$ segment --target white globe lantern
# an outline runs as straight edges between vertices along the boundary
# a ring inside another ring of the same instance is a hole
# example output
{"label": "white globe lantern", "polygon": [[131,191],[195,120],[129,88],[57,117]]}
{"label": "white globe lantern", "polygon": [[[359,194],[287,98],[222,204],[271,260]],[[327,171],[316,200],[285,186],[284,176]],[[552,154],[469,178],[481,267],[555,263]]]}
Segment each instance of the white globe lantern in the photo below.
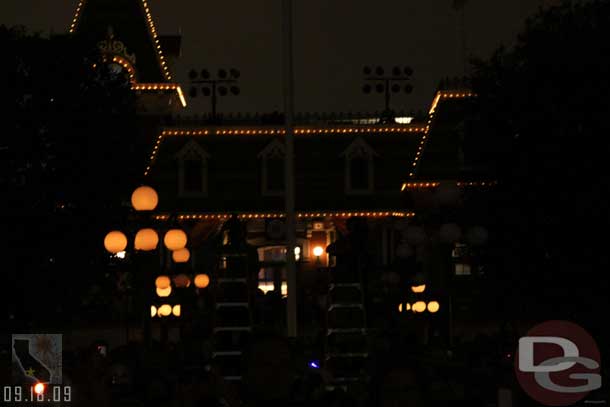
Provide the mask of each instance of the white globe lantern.
{"label": "white globe lantern", "polygon": [[417,313],[421,313],[425,311],[426,309],[426,303],[423,301],[419,301],[415,303],[414,303],[412,307],[413,312]]}
{"label": "white globe lantern", "polygon": [[104,240],[104,246],[107,251],[113,254],[116,254],[125,250],[127,246],[128,242],[127,237],[122,232],[118,231],[110,231],[106,236]]}
{"label": "white globe lantern", "polygon": [[172,314],[177,317],[180,317],[181,315],[181,305],[179,304],[175,305],[174,305],[172,309]]}
{"label": "white globe lantern", "polygon": [[148,186],[141,186],[136,189],[132,194],[131,198],[131,202],[133,207],[136,211],[152,211],[157,207],[158,203],[158,196],[156,191],[152,188]]}
{"label": "white globe lantern", "polygon": [[194,283],[197,288],[206,288],[209,284],[210,280],[208,275],[204,274],[199,274],[194,278]]}
{"label": "white globe lantern", "polygon": [[176,251],[185,248],[188,239],[186,234],[183,230],[179,229],[172,229],[165,234],[164,241],[166,248],[172,251]]}
{"label": "white globe lantern", "polygon": [[406,229],[405,234],[407,242],[411,244],[416,246],[422,244],[425,240],[426,236],[424,231],[422,227],[416,226],[411,226]]}
{"label": "white globe lantern", "polygon": [[172,288],[173,287],[169,286],[165,288],[156,288],[156,294],[160,297],[167,297],[171,294]]}
{"label": "white globe lantern", "polygon": [[174,284],[177,288],[184,288],[189,287],[191,283],[190,279],[187,275],[183,274],[178,275],[173,278]]}
{"label": "white globe lantern", "polygon": [[487,241],[489,236],[487,229],[481,226],[475,226],[470,229],[467,234],[467,241],[474,246],[479,246],[484,245]]}
{"label": "white globe lantern", "polygon": [[165,289],[170,286],[171,282],[169,277],[164,275],[160,276],[158,276],[155,281],[155,284],[156,288]]}
{"label": "white globe lantern", "polygon": [[147,251],[151,251],[156,249],[159,242],[159,238],[157,232],[153,229],[149,228],[145,228],[138,231],[135,237],[134,244],[134,248],[137,250]]}
{"label": "white globe lantern", "polygon": [[438,312],[440,308],[440,304],[436,301],[432,301],[427,304],[427,308],[430,313],[434,313]]}
{"label": "white globe lantern", "polygon": [[461,229],[457,224],[453,223],[444,224],[440,227],[439,234],[440,239],[444,242],[451,243],[455,242],[459,240],[461,236]]}
{"label": "white globe lantern", "polygon": [[411,289],[412,292],[417,294],[425,292],[426,286],[425,284],[420,284],[422,285],[412,286]]}
{"label": "white globe lantern", "polygon": [[172,258],[175,263],[185,263],[189,261],[190,257],[190,251],[186,247],[172,252]]}
{"label": "white globe lantern", "polygon": [[172,312],[172,306],[168,304],[164,304],[158,308],[158,312],[157,310],[159,316],[169,316]]}

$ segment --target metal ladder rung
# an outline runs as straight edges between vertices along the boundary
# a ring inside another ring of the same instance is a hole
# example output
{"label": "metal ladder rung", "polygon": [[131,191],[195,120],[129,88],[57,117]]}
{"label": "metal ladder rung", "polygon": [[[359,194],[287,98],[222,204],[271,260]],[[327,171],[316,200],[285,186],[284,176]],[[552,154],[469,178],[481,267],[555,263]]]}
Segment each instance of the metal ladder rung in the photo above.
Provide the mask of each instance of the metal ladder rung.
{"label": "metal ladder rung", "polygon": [[217,302],[216,304],[216,308],[225,307],[249,307],[249,304],[246,302]]}
{"label": "metal ladder rung", "polygon": [[334,381],[337,382],[352,382],[365,381],[368,379],[361,377],[334,377]]}
{"label": "metal ladder rung", "polygon": [[241,351],[216,351],[218,352],[213,352],[212,355],[213,357],[220,356],[238,356],[243,354],[243,352]]}
{"label": "metal ladder rung", "polygon": [[333,333],[362,333],[364,336],[366,333],[366,328],[328,328],[328,334],[326,335]]}
{"label": "metal ladder rung", "polygon": [[236,282],[247,283],[247,278],[235,278],[223,277],[217,279],[217,282],[220,283]]}
{"label": "metal ladder rung", "polygon": [[360,288],[362,284],[358,283],[331,283],[329,289],[331,290],[335,288],[336,287],[356,287]]}
{"label": "metal ladder rung", "polygon": [[342,352],[338,353],[331,353],[327,354],[326,358],[327,360],[331,358],[338,357],[368,357],[370,353],[366,352]]}
{"label": "metal ladder rung", "polygon": [[329,311],[333,309],[334,308],[358,308],[363,309],[364,307],[362,303],[331,303],[328,309]]}
{"label": "metal ladder rung", "polygon": [[216,327],[214,328],[214,332],[233,331],[251,331],[252,328],[249,326],[236,326],[232,327]]}

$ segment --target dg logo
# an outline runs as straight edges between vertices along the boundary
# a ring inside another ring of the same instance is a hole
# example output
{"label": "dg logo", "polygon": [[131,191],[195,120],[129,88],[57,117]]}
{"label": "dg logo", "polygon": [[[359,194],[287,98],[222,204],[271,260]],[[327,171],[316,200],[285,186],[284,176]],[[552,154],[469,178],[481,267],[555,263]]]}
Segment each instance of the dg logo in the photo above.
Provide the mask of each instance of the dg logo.
{"label": "dg logo", "polygon": [[526,393],[535,400],[547,406],[566,406],[571,405],[585,398],[591,391],[601,388],[602,382],[600,371],[600,352],[593,338],[581,327],[573,323],[565,321],[549,321],[536,326],[528,332],[527,336],[520,338],[517,356],[515,360],[515,370],[518,381]]}

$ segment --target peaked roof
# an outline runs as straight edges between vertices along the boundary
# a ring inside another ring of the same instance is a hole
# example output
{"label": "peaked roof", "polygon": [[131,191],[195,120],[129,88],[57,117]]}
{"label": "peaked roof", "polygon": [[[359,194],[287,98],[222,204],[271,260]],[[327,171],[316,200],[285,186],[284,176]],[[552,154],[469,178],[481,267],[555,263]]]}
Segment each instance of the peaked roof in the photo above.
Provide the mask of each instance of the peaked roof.
{"label": "peaked roof", "polygon": [[158,37],[148,4],[146,0],[80,0],[68,32],[84,37],[93,47],[97,47],[100,41],[108,40],[110,28],[114,40],[123,44],[127,53],[136,57],[133,65],[135,71],[136,81],[140,83],[167,83],[172,80],[161,45],[161,41]]}
{"label": "peaked roof", "polygon": [[452,181],[459,187],[485,187],[497,185],[489,168],[476,168],[472,166],[464,150],[464,140],[472,129],[466,128],[465,123],[472,114],[472,100],[477,95],[468,90],[442,90],[437,92],[430,108],[426,130],[421,139],[414,159],[411,164],[409,175],[402,186],[402,190],[409,188],[436,188],[441,182]]}

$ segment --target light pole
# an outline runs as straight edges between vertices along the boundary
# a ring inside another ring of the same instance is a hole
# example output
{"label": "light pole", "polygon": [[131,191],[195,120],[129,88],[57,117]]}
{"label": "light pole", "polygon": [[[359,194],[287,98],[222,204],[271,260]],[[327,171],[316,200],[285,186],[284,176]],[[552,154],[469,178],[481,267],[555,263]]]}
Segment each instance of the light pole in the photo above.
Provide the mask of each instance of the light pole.
{"label": "light pole", "polygon": [[[240,76],[239,70],[233,68],[228,70],[224,69],[219,69],[215,78],[212,78],[210,72],[206,69],[202,69],[200,73],[193,69],[189,73],[189,78],[191,82],[190,96],[194,98],[200,94],[206,97],[211,97],[211,107],[212,121],[217,121],[217,95],[226,96],[230,93],[236,96],[240,94],[240,89],[237,85],[237,80]],[[200,90],[196,85],[203,85]]]}
{"label": "light pole", "polygon": [[383,114],[383,120],[389,123],[393,118],[393,113],[390,107],[391,94],[396,94],[402,91],[408,95],[413,91],[413,86],[409,83],[401,87],[401,82],[409,82],[413,74],[413,69],[407,66],[403,67],[395,66],[387,75],[384,68],[380,66],[373,68],[369,66],[365,66],[363,70],[365,84],[362,89],[365,94],[370,94],[374,90],[378,93],[385,93],[385,108]]}
{"label": "light pole", "polygon": [[[159,249],[159,232],[150,226],[151,218],[150,213],[157,208],[159,199],[156,191],[148,186],[141,186],[132,193],[131,204],[136,213],[137,227],[145,226],[137,231],[133,237],[133,243],[131,247],[134,252],[134,258],[138,258],[136,271],[142,295],[142,308],[144,321],[144,336],[146,343],[150,345],[150,304],[153,282],[150,276],[154,263],[151,256]],[[130,241],[126,234],[119,230],[113,230],[104,237],[104,246],[107,251],[116,256],[118,253],[125,252],[128,248]],[[163,240],[165,248],[173,252],[179,251],[185,248],[188,240],[186,233],[182,230],[173,228],[166,231]],[[164,285],[170,279],[166,276],[158,276],[157,281],[164,281],[157,288],[166,289],[170,284]]]}
{"label": "light pole", "polygon": [[286,260],[287,280],[287,337],[296,339],[297,333],[297,310],[296,267],[295,254],[292,248],[296,247],[295,214],[294,160],[294,125],[293,121],[294,109],[293,52],[293,31],[292,27],[293,13],[292,0],[283,0],[282,4],[283,28],[283,67],[285,130],[285,186],[286,238],[287,256]]}

